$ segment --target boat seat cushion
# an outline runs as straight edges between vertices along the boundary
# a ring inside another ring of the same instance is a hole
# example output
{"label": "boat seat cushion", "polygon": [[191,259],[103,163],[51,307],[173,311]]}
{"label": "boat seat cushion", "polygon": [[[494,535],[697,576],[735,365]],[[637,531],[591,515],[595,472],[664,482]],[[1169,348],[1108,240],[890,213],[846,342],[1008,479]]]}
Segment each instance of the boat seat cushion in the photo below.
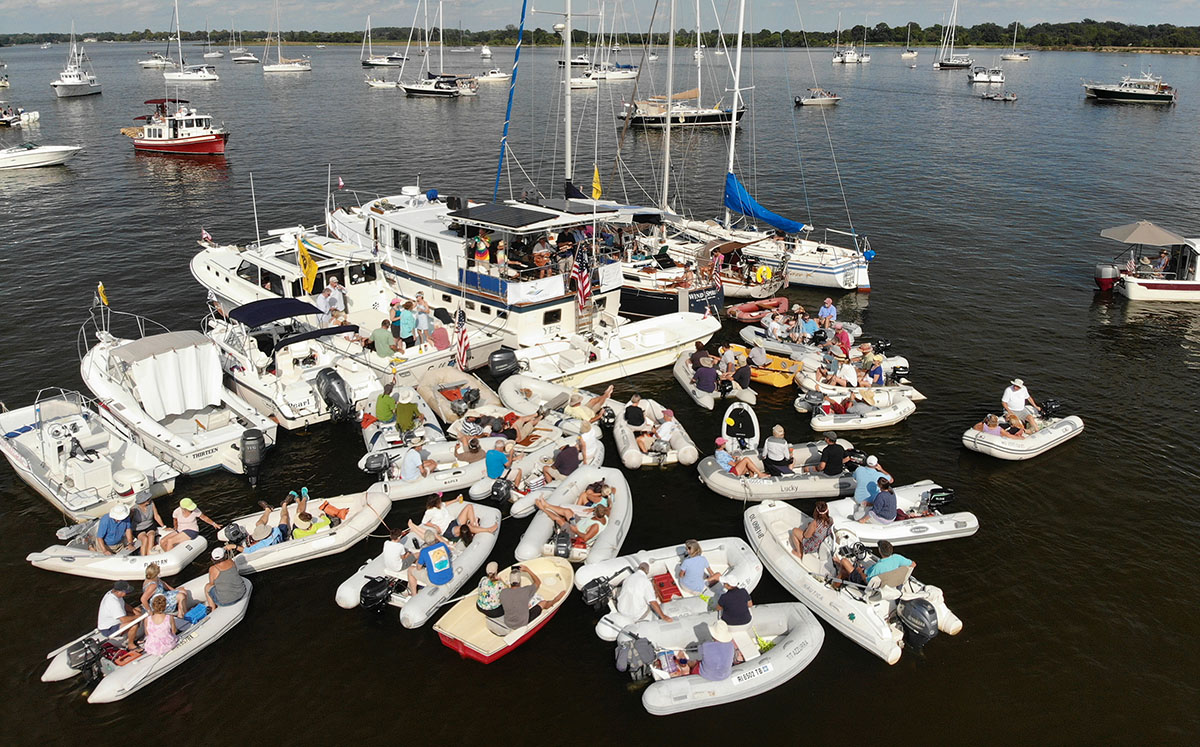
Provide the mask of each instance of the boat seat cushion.
{"label": "boat seat cushion", "polygon": [[94,432],[86,431],[76,434],[76,437],[83,449],[88,450],[97,450],[106,446],[108,442],[108,434],[102,430]]}
{"label": "boat seat cushion", "polygon": [[493,634],[499,637],[504,637],[513,632],[501,620],[493,618],[485,618],[488,630]]}
{"label": "boat seat cushion", "polygon": [[563,368],[566,369],[585,364],[587,361],[586,355],[580,350],[573,348],[568,348],[560,353],[560,361]]}
{"label": "boat seat cushion", "polygon": [[750,634],[748,629],[744,627],[734,626],[730,626],[732,636],[734,644],[741,653],[744,660],[748,662],[760,655],[758,645]]}

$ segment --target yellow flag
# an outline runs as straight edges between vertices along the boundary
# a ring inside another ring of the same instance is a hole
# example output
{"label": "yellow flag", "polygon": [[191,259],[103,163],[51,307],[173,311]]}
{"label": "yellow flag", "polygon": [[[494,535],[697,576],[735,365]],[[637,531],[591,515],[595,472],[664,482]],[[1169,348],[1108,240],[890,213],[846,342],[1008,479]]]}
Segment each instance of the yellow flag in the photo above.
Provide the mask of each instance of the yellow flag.
{"label": "yellow flag", "polygon": [[108,306],[108,300],[106,296],[105,290],[102,282],[98,282],[96,292],[100,301],[104,306]]}
{"label": "yellow flag", "polygon": [[302,286],[305,293],[312,293],[318,270],[316,261],[312,258],[307,249],[303,237],[298,237],[297,246],[297,254],[299,266],[303,275],[303,279]]}
{"label": "yellow flag", "polygon": [[594,169],[592,187],[592,198],[598,201],[601,197],[602,191],[599,171],[597,166],[594,163]]}

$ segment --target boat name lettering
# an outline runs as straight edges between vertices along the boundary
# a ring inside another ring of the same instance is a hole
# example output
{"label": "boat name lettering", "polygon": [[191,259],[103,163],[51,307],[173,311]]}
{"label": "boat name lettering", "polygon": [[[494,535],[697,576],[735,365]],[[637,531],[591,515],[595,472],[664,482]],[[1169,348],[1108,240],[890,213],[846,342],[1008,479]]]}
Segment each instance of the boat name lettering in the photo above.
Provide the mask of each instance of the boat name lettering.
{"label": "boat name lettering", "polygon": [[29,470],[31,469],[29,462],[13,447],[7,438],[0,438],[0,452],[3,452],[7,458],[19,465],[22,469]]}
{"label": "boat name lettering", "polygon": [[202,451],[193,453],[191,457],[194,461],[211,455],[217,453],[218,449],[216,448],[212,448]]}
{"label": "boat name lettering", "polygon": [[912,526],[909,531],[913,534],[918,534],[926,532],[929,530],[929,526]]}
{"label": "boat name lettering", "polygon": [[768,662],[751,670],[742,673],[733,678],[733,683],[735,686],[749,681],[762,675],[769,673],[772,669],[772,663]]}

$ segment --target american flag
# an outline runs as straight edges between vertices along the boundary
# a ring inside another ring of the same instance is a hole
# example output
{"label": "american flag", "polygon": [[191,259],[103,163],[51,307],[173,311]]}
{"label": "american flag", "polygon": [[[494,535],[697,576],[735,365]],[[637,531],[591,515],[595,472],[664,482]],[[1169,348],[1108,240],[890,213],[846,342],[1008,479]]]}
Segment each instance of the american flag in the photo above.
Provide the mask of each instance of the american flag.
{"label": "american flag", "polygon": [[213,240],[212,236],[202,227],[201,232],[201,236],[202,240],[208,242],[212,242]]}
{"label": "american flag", "polygon": [[576,250],[571,275],[576,284],[578,306],[581,313],[585,309],[591,297],[591,267],[589,258],[585,249],[581,246]]}
{"label": "american flag", "polygon": [[714,287],[717,289],[722,289],[723,283],[720,274],[724,258],[724,254],[718,252],[713,260],[713,267],[712,271]]}
{"label": "american flag", "polygon": [[460,308],[455,313],[456,345],[456,362],[460,370],[466,371],[467,369],[469,346],[465,312]]}
{"label": "american flag", "polygon": [[1130,273],[1134,273],[1136,270],[1136,265],[1134,257],[1131,254],[1130,258],[1126,264],[1125,270]]}

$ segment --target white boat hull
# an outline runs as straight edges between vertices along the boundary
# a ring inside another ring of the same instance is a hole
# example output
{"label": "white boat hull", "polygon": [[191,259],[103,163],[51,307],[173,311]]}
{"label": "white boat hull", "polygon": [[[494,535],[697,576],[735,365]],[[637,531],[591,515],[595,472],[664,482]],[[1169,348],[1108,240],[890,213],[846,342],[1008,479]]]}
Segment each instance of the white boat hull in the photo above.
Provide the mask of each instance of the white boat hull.
{"label": "white boat hull", "polygon": [[[109,555],[86,548],[81,541],[78,546],[66,545],[53,545],[40,552],[30,553],[25,559],[35,567],[44,570],[97,579],[139,581],[146,578],[145,571],[151,565],[158,565],[162,578],[171,577],[177,574],[208,548],[208,542],[202,535],[177,545],[168,552],[156,551],[146,555],[138,554],[136,550]],[[88,540],[96,535],[94,530],[87,533]],[[160,535],[167,534],[166,530],[161,530]]]}
{"label": "white boat hull", "polygon": [[1012,461],[1026,460],[1040,455],[1079,435],[1084,430],[1084,424],[1081,418],[1073,415],[1065,418],[1056,418],[1041,426],[1038,431],[1032,434],[1028,433],[1021,439],[1007,438],[1001,435],[991,435],[970,428],[963,433],[962,440],[963,445],[970,450],[1001,459]]}
{"label": "white boat hull", "polygon": [[51,85],[57,98],[63,98],[76,97],[100,94],[102,90],[101,84],[97,83],[79,82],[74,82],[68,83],[60,81],[53,81]]}
{"label": "white boat hull", "polygon": [[690,356],[696,351],[694,349],[681,351],[675,361],[673,368],[673,376],[699,407],[709,410],[713,410],[718,399],[740,401],[752,405],[757,404],[757,393],[752,389],[742,387],[735,383],[731,382],[732,388],[725,394],[718,385],[717,390],[711,393],[700,390],[692,381],[694,371],[689,361]]}
{"label": "white boat hull", "polygon": [[79,146],[38,146],[32,149],[17,147],[0,150],[0,170],[11,169],[25,169],[61,165],[74,156],[83,148]]}
{"label": "white boat hull", "polygon": [[[594,539],[590,547],[581,552],[572,547],[572,556],[568,560],[588,565],[616,557],[631,525],[633,510],[631,491],[622,473],[615,469],[582,465],[555,489],[554,493],[546,499],[549,504],[558,506],[574,504],[587,485],[602,480],[615,489],[611,503],[611,513],[605,525]],[[554,531],[554,522],[542,512],[537,512],[519,541],[514,553],[517,560],[526,561],[554,554],[545,551]]]}
{"label": "white boat hull", "polygon": [[828,507],[835,529],[846,529],[854,533],[858,540],[869,546],[876,546],[880,540],[886,540],[894,546],[900,546],[967,537],[974,535],[979,529],[979,519],[971,512],[958,512],[947,514],[936,511],[928,515],[921,515],[920,507],[922,501],[931,491],[941,489],[938,485],[928,480],[893,488],[898,509],[912,518],[898,519],[890,524],[884,525],[871,522],[859,523],[864,511],[852,497],[829,502]]}

